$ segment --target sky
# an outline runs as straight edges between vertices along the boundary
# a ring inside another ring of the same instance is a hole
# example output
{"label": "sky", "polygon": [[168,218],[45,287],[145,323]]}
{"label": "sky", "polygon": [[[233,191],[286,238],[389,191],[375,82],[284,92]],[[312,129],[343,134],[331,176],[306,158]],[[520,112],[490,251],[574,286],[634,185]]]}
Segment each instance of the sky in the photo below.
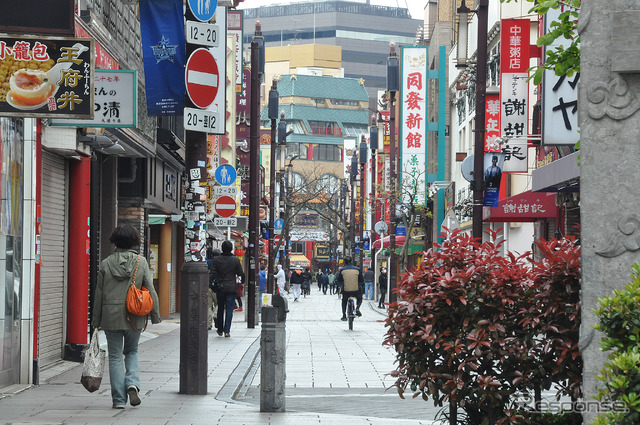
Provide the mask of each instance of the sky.
{"label": "sky", "polygon": [[[424,16],[424,7],[428,0],[370,0],[370,3],[374,5],[380,5],[394,7],[408,7],[412,18],[422,20]],[[303,2],[309,2],[313,0],[245,0],[239,7],[239,9],[252,8],[263,6],[278,4],[289,4]],[[366,0],[349,0],[352,1],[362,3],[366,3]]]}

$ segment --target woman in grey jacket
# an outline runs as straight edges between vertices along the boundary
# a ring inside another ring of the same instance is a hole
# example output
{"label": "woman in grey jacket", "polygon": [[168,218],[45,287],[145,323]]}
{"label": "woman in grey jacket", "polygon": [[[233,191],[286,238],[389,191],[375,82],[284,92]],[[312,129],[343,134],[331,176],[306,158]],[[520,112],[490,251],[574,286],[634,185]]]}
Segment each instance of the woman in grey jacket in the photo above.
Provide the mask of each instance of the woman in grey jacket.
{"label": "woman in grey jacket", "polygon": [[[134,248],[139,246],[141,241],[138,231],[129,224],[116,226],[109,240],[116,246],[116,251],[101,263],[93,306],[92,317],[92,327],[103,329],[107,340],[109,359],[109,370],[113,408],[124,409],[128,396],[131,406],[138,406],[141,402],[139,397],[140,379],[140,370],[138,354],[138,347],[141,329],[145,326],[146,320],[145,316],[136,316],[128,313],[125,304],[128,288],[138,264],[135,283],[138,288],[144,286],[150,291],[153,301],[153,307],[150,314],[152,323],[160,323],[158,296],[154,288],[148,264],[145,258],[139,255]],[[131,322],[126,318],[128,314]]]}

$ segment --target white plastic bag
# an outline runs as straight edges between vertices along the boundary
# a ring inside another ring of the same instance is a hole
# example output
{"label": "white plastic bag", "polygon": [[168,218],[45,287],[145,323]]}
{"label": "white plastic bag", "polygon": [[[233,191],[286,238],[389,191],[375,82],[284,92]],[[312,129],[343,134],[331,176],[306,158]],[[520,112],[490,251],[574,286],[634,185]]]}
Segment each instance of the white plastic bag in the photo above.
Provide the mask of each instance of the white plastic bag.
{"label": "white plastic bag", "polygon": [[89,345],[85,351],[83,369],[81,380],[82,385],[90,392],[93,392],[99,389],[103,375],[105,363],[106,355],[105,351],[100,349],[98,339],[98,329],[96,328],[93,333]]}

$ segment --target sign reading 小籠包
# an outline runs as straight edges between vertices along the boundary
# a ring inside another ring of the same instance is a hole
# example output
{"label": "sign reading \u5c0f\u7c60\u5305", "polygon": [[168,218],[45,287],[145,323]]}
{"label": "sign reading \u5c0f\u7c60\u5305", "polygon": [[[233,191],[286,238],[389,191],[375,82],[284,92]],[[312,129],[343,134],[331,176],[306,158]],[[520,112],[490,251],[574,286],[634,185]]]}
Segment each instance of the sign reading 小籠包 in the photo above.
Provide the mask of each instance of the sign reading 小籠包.
{"label": "sign reading \u5c0f\u7c60\u5305", "polygon": [[104,127],[136,127],[137,123],[137,79],[135,70],[106,70],[96,69],[94,80],[94,119],[83,120],[65,119],[51,119],[51,126]]}
{"label": "sign reading \u5c0f\u7c60\u5305", "polygon": [[62,118],[93,118],[94,106],[94,67],[93,62],[94,43],[92,39],[56,37],[5,36],[0,38],[0,115],[45,118],[57,117]]}

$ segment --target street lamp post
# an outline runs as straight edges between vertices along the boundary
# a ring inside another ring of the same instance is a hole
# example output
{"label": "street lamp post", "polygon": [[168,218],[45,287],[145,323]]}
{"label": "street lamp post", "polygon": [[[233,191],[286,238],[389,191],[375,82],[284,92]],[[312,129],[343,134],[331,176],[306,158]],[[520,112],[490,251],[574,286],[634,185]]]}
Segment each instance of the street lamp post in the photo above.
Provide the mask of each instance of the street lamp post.
{"label": "street lamp post", "polygon": [[285,265],[287,273],[290,269],[290,251],[289,247],[290,241],[290,233],[292,217],[290,217],[291,211],[291,199],[294,187],[293,182],[293,172],[292,170],[293,166],[292,161],[298,157],[298,155],[294,155],[289,161],[289,164],[287,164],[286,178],[287,182],[286,187],[285,216],[286,225],[284,230],[285,234],[285,245],[286,261]]}
{"label": "street lamp post", "polygon": [[[378,147],[378,131],[375,114],[373,114],[372,117],[370,131],[370,146],[372,158],[371,167],[371,193],[370,191],[372,222],[373,224],[377,223],[378,219],[377,212],[377,204],[376,200],[377,192],[376,186],[377,178],[376,172],[377,162],[376,154]],[[375,236],[375,232],[371,232],[370,244],[372,250],[376,238]]]}
{"label": "street lamp post", "polygon": [[464,0],[462,0],[461,5],[456,10],[456,17],[458,33],[456,67],[461,68],[467,67],[467,44],[469,15],[475,12],[478,22],[477,45],[476,55],[477,59],[476,72],[476,93],[474,151],[473,181],[471,183],[471,188],[473,192],[472,219],[472,237],[481,242],[483,237],[483,212],[484,168],[485,110],[486,101],[487,57],[488,0],[478,0],[476,10],[472,10],[467,7]]}
{"label": "street lamp post", "polygon": [[397,153],[395,135],[395,97],[396,93],[399,89],[399,64],[394,42],[390,42],[390,53],[387,62],[387,89],[389,93],[389,101],[388,105],[389,109],[390,139],[390,227],[389,231],[390,237],[389,272],[389,282],[390,286],[389,299],[390,303],[396,302],[397,298],[395,292],[397,276],[397,259],[395,250],[396,246],[396,179],[396,171]]}
{"label": "street lamp post", "polygon": [[360,267],[364,269],[364,240],[365,218],[365,192],[366,172],[367,150],[367,146],[365,136],[362,134],[359,150],[359,159],[361,172],[360,177],[360,224],[359,228],[360,244]]}
{"label": "street lamp post", "polygon": [[358,171],[358,160],[357,155],[354,154],[351,159],[350,180],[351,181],[350,202],[350,256],[353,258],[355,255],[355,237],[356,233],[355,212],[356,182]]}
{"label": "street lamp post", "polygon": [[268,293],[273,293],[274,283],[274,268],[275,264],[274,239],[275,230],[274,226],[275,218],[275,172],[276,150],[277,143],[276,138],[276,122],[278,117],[279,103],[279,98],[277,88],[277,82],[274,77],[269,93],[268,108],[268,116],[271,121],[271,138],[270,169],[269,214],[268,256],[268,274],[267,289]]}
{"label": "street lamp post", "polygon": [[264,40],[262,36],[260,20],[256,20],[255,33],[251,45],[251,86],[250,129],[250,153],[249,216],[249,257],[247,304],[248,313],[247,320],[247,328],[255,328],[256,294],[257,266],[259,259],[259,232],[260,228],[259,217],[260,184],[259,177],[260,163],[259,159],[260,147],[259,137],[260,115],[260,90],[261,80],[264,73]]}

